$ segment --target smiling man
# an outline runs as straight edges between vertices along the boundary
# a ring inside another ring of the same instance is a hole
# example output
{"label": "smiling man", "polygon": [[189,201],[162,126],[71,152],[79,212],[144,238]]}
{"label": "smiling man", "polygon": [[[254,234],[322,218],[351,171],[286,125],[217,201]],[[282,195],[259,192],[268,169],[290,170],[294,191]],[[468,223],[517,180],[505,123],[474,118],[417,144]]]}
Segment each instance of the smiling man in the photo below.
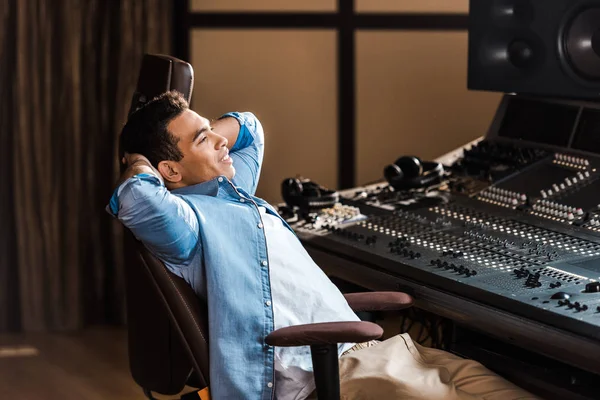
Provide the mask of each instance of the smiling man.
{"label": "smiling man", "polygon": [[[314,381],[309,347],[272,348],[265,343],[266,336],[274,330],[287,326],[322,322],[359,321],[342,294],[313,261],[290,228],[270,204],[255,196],[264,153],[264,131],[258,119],[252,113],[229,113],[212,122],[190,110],[184,99],[175,92],[169,92],[151,101],[132,114],[123,129],[121,137],[127,168],[110,201],[108,209],[174,273],[187,281],[199,296],[207,300],[209,317],[211,394],[213,399],[300,400],[314,396]],[[535,398],[487,370],[480,364],[434,349],[424,349],[413,343],[407,333],[380,343],[343,343],[339,345],[341,386],[344,399],[475,399],[502,400]]]}
{"label": "smiling man", "polygon": [[[211,122],[189,109],[184,99],[173,93],[164,96],[162,101],[155,101],[146,106],[142,112],[133,114],[121,137],[122,147],[127,150],[126,159],[128,165],[146,159],[160,174],[155,174],[159,178],[164,177],[166,187],[172,190],[208,181],[220,175],[226,176],[230,180],[234,178],[235,172],[233,161],[229,156],[229,143],[235,143],[239,132],[239,125],[235,117],[242,118],[241,115],[232,114],[227,118],[220,119],[211,126]],[[220,134],[215,132],[214,126],[218,126]]]}

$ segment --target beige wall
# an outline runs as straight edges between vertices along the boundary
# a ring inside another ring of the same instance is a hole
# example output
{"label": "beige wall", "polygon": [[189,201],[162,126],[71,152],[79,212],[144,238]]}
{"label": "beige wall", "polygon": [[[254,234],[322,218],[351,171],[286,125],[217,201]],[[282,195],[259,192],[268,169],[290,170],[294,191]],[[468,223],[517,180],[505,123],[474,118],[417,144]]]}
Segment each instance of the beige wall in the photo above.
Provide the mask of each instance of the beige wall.
{"label": "beige wall", "polygon": [[337,0],[190,0],[190,9],[193,11],[211,11],[228,12],[251,11],[334,11],[337,7]]}
{"label": "beige wall", "polygon": [[468,12],[468,6],[469,0],[355,0],[355,8],[357,12],[419,12],[440,13],[444,12],[455,13],[464,13]]}
{"label": "beige wall", "polygon": [[[280,201],[280,183],[284,178],[300,174],[330,187],[336,187],[337,167],[337,121],[336,32],[331,30],[240,30],[196,29],[192,32],[191,61],[194,67],[196,80],[192,107],[202,115],[211,118],[231,110],[251,110],[262,120],[267,136],[267,148],[258,195],[272,202]],[[357,165],[356,182],[360,184],[380,178],[384,166],[404,154],[413,154],[426,158],[433,158],[485,133],[500,98],[498,94],[466,91],[467,58],[467,36],[465,32],[358,31],[356,36],[357,100]],[[295,9],[326,11],[336,5],[333,1],[280,0],[198,0],[191,3],[195,10],[228,11],[257,9],[277,11]],[[439,12],[465,12],[465,1],[410,1],[358,0],[357,10],[383,12],[387,8],[393,11],[435,11],[435,4],[447,4],[439,7]],[[404,4],[405,9],[398,9],[398,3]]]}
{"label": "beige wall", "polygon": [[391,163],[401,155],[415,155],[425,159],[432,159],[485,133],[490,123],[500,98],[498,94],[482,92],[471,92],[466,89],[467,61],[467,34],[463,32],[403,32],[359,32],[357,36],[357,133],[357,166],[356,183],[361,184],[382,178],[384,165]]}

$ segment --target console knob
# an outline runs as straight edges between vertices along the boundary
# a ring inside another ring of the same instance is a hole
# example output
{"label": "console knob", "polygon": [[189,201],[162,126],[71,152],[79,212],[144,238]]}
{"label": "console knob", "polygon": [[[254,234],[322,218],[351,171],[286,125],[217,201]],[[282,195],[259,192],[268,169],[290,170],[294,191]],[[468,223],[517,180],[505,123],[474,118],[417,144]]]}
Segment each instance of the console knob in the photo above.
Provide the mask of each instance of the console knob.
{"label": "console knob", "polygon": [[560,299],[562,300],[571,298],[569,297],[571,296],[567,293],[563,292],[556,292],[558,293],[554,293],[551,297],[551,299]]}
{"label": "console knob", "polygon": [[585,292],[588,293],[596,293],[600,292],[600,282],[591,282],[585,285]]}

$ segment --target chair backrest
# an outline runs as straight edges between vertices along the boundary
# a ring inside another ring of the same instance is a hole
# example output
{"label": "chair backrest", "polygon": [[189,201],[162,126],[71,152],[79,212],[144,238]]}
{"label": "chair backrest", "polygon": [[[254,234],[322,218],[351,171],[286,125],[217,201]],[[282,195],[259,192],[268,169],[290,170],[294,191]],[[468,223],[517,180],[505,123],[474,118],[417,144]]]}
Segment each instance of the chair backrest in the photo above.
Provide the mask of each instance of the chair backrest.
{"label": "chair backrest", "polygon": [[162,93],[172,90],[176,90],[181,93],[186,100],[190,103],[194,84],[194,72],[192,66],[188,63],[171,56],[154,54],[146,54],[143,59],[137,84],[136,90],[134,93],[129,113],[131,114],[136,109]]}
{"label": "chair backrest", "polygon": [[[128,336],[130,369],[135,382],[145,389],[168,395],[180,392],[186,384],[199,388],[207,386],[209,381],[208,322],[206,305],[185,281],[172,273],[138,241],[128,232],[126,236],[126,285]],[[145,55],[130,109],[130,113],[156,96],[169,90],[177,90],[190,102],[193,86],[193,70],[190,64],[170,56],[158,55]]]}

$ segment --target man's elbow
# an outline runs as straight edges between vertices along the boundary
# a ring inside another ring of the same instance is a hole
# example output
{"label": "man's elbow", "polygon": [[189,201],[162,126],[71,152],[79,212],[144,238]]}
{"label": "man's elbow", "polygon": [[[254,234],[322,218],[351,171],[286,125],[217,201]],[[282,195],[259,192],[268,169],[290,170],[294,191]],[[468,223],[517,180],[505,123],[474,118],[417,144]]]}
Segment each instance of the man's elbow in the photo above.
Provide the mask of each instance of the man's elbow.
{"label": "man's elbow", "polygon": [[261,121],[251,112],[245,112],[248,116],[248,121],[251,121],[251,128],[254,137],[255,145],[263,145],[265,139],[264,134],[264,130]]}

